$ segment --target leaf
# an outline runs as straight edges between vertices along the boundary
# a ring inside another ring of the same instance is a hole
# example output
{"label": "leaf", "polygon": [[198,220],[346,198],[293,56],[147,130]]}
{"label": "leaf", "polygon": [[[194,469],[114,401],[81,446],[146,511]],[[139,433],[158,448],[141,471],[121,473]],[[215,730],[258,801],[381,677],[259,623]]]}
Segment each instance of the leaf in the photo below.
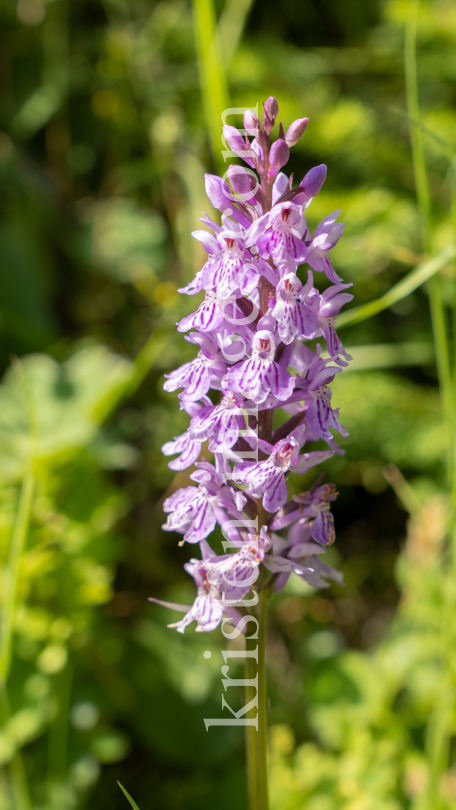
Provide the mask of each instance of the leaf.
{"label": "leaf", "polygon": [[35,461],[53,464],[65,461],[94,438],[101,420],[119,398],[119,393],[131,379],[132,365],[130,361],[99,346],[87,346],[80,350],[65,363],[60,364],[47,355],[38,354],[25,357],[21,363],[9,369],[0,388],[0,480],[17,480],[23,477],[25,466],[30,456],[30,409],[36,422],[36,448],[33,453]]}
{"label": "leaf", "polygon": [[139,810],[138,806],[126,790],[119,781],[117,783],[126,797],[130,804],[133,809],[134,810]]}

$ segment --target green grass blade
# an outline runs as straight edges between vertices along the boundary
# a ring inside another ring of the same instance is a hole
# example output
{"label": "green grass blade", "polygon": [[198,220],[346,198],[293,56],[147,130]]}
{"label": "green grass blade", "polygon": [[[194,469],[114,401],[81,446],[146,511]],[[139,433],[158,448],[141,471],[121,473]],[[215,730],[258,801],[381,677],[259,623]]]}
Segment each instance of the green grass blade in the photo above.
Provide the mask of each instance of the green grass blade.
{"label": "green grass blade", "polygon": [[224,70],[222,54],[217,27],[215,11],[211,0],[193,0],[193,11],[196,47],[197,51],[202,96],[207,128],[209,133],[212,153],[216,163],[221,163],[221,114],[229,107],[229,98],[226,78]]}
{"label": "green grass blade", "polygon": [[[346,351],[354,358],[344,370],[344,374],[354,371],[368,370],[406,366],[419,366],[431,364],[435,361],[434,345],[430,342],[418,341],[409,341],[409,342],[385,344],[362,345],[346,347]],[[326,353],[322,356],[326,357]]]}
{"label": "green grass blade", "polygon": [[219,36],[225,67],[228,69],[235,53],[245,25],[248,16],[253,4],[253,0],[226,0],[225,6],[219,20]]}
{"label": "green grass blade", "polygon": [[129,802],[133,810],[139,810],[138,806],[126,790],[119,781],[117,783],[122,791]]}
{"label": "green grass blade", "polygon": [[[441,618],[441,673],[437,699],[426,733],[426,749],[429,778],[428,784],[415,805],[422,810],[441,810],[443,803],[440,788],[441,777],[448,765],[451,735],[451,719],[454,709],[454,688],[452,681],[454,677],[448,659],[448,650],[454,647],[454,634],[452,620],[453,608],[454,574],[450,567],[450,573],[443,580],[442,587],[444,595]],[[406,27],[404,56],[405,64],[406,94],[416,191],[425,248],[429,253],[433,253],[433,228],[431,212],[431,202],[424,151],[423,132],[419,125],[420,115],[417,74],[416,40],[420,0],[409,0],[409,9]],[[444,425],[448,450],[447,475],[451,489],[454,479],[454,443],[455,429],[454,396],[447,331],[446,317],[442,297],[440,278],[436,274],[429,285],[430,308],[436,355]],[[456,557],[453,547],[453,569]]]}
{"label": "green grass blade", "polygon": [[416,191],[425,248],[428,252],[432,251],[432,241],[431,206],[424,151],[423,132],[417,124],[420,120],[416,56],[416,44],[418,13],[420,0],[409,0],[409,12],[406,26],[404,55],[407,109],[409,120],[413,163]]}
{"label": "green grass blade", "polygon": [[[416,41],[420,0],[410,0],[405,35],[404,59],[405,67],[406,98],[417,200],[421,221],[424,248],[428,253],[433,254],[433,230],[431,208],[431,202],[424,150],[424,134],[420,124],[420,114],[417,73]],[[429,286],[430,307],[432,324],[436,349],[436,357],[440,388],[443,415],[447,437],[448,454],[447,465],[448,481],[452,481],[454,472],[453,467],[454,418],[453,397],[453,385],[451,372],[448,340],[446,326],[446,318],[442,298],[440,279],[436,275]]]}
{"label": "green grass blade", "polygon": [[22,483],[6,569],[3,584],[3,594],[0,615],[0,685],[6,686],[10,667],[12,637],[14,628],[20,564],[27,537],[34,492],[34,458],[37,452],[38,436],[38,427],[36,409],[34,398],[22,365],[16,358],[15,362],[21,376],[24,394],[27,404],[29,420],[30,456]]}
{"label": "green grass blade", "polygon": [[404,278],[389,290],[386,294],[375,300],[342,313],[337,319],[338,328],[360,322],[371,317],[384,310],[406,297],[412,292],[434,276],[456,256],[456,246],[451,244],[435,256],[419,265]]}
{"label": "green grass blade", "polygon": [[109,400],[101,402],[95,411],[95,417],[100,422],[105,421],[120,404],[133,395],[140,386],[163,352],[165,348],[176,336],[175,330],[172,330],[170,326],[156,328],[149,337],[144,345],[139,351],[133,362],[130,376],[118,386],[116,390],[111,392]]}
{"label": "green grass blade", "polygon": [[29,467],[22,484],[7,566],[4,577],[2,606],[1,611],[0,662],[0,682],[5,683],[9,674],[11,654],[11,646],[17,595],[20,563],[27,535],[34,488],[34,478],[32,469]]}

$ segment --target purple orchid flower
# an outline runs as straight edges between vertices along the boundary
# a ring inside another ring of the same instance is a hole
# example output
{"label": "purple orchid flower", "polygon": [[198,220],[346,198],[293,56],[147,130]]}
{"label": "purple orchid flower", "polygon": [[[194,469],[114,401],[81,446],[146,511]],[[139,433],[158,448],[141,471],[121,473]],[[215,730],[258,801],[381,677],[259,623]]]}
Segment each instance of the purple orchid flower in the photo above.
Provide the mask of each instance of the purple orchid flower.
{"label": "purple orchid flower", "polygon": [[273,554],[268,554],[264,560],[264,566],[277,575],[274,590],[279,593],[285,586],[291,574],[293,573],[305,580],[308,584],[318,588],[327,588],[328,584],[324,579],[331,579],[339,584],[343,584],[343,575],[337,570],[321,561],[317,555],[324,553],[324,549],[312,542],[311,525],[302,519],[290,529],[286,540],[272,532]]}
{"label": "purple orchid flower", "polygon": [[262,403],[271,392],[278,400],[286,400],[292,393],[294,386],[294,380],[290,375],[279,363],[274,360],[276,346],[272,332],[265,330],[261,330],[255,334],[252,344],[252,356],[242,363],[236,365],[229,370],[224,379],[227,386],[249,398],[256,403]]}
{"label": "purple orchid flower", "polygon": [[[303,303],[313,312],[316,318],[316,337],[322,335],[325,339],[328,352],[332,360],[342,355],[347,361],[352,359],[345,351],[335,329],[335,317],[339,314],[341,307],[353,299],[352,294],[341,292],[353,284],[340,284],[330,287],[321,295],[313,286],[313,275],[309,270],[305,296],[302,296]],[[347,365],[339,359],[340,365]]]}
{"label": "purple orchid flower", "polygon": [[[211,203],[215,209],[223,213],[227,212],[232,219],[243,227],[248,228],[251,224],[252,220],[247,217],[245,213],[238,208],[229,187],[228,183],[217,176],[205,174],[205,186],[207,195]],[[205,216],[204,222],[217,232],[223,230]]]}
{"label": "purple orchid flower", "polygon": [[219,298],[227,298],[238,290],[245,296],[258,286],[259,277],[258,272],[251,260],[251,255],[244,248],[245,231],[236,223],[230,222],[231,228],[222,230],[216,237],[206,231],[199,230],[192,233],[193,237],[202,242],[206,250],[210,254],[210,258],[203,268],[201,281],[203,289],[210,290],[216,288]]}
{"label": "purple orchid flower", "polygon": [[240,430],[245,424],[242,407],[244,401],[243,397],[228,390],[223,390],[224,395],[219,405],[211,406],[203,408],[192,418],[189,429],[189,434],[193,440],[201,442],[210,438],[209,447],[210,452],[219,453],[228,452],[238,440]]}
{"label": "purple orchid flower", "polygon": [[276,289],[276,304],[271,313],[277,321],[279,336],[283,343],[289,344],[296,338],[312,339],[315,334],[317,323],[316,313],[302,301],[297,301],[298,297],[303,293],[305,298],[305,291],[301,282],[294,273],[289,273],[282,278]]}
{"label": "purple orchid flower", "polygon": [[185,364],[169,374],[164,385],[164,391],[171,392],[184,387],[184,391],[178,398],[193,401],[197,401],[206,395],[210,387],[219,388],[221,380],[226,372],[227,368],[217,345],[208,337],[191,333],[187,338],[191,342],[195,342],[201,344],[201,350],[195,359]]}
{"label": "purple orchid flower", "polygon": [[193,559],[183,566],[193,578],[198,589],[196,598],[192,606],[168,602],[150,597],[150,601],[186,614],[180,621],[167,625],[171,628],[175,628],[179,633],[184,633],[187,626],[196,620],[197,624],[196,632],[210,632],[218,626],[224,616],[236,622],[241,618],[241,614],[234,607],[223,604],[223,595],[217,584],[212,584],[208,579],[208,571],[214,564],[214,558],[219,559],[209,549],[209,555],[201,543],[203,555],[203,560]]}
{"label": "purple orchid flower", "polygon": [[168,463],[169,468],[176,471],[184,470],[197,461],[201,451],[201,443],[191,438],[190,433],[187,432],[175,437],[173,441],[166,442],[161,449],[165,456],[180,454],[179,457]]}
{"label": "purple orchid flower", "polygon": [[[206,461],[196,463],[197,471],[191,474],[190,478],[198,483],[198,488],[192,486],[181,489],[165,500],[163,507],[164,511],[169,514],[167,521],[162,527],[165,531],[176,531],[184,535],[184,541],[192,543],[199,542],[204,539],[214,530],[216,522],[222,526],[229,521],[227,512],[236,517],[240,516],[233,500],[234,495],[232,488],[225,486],[222,477],[210,463]],[[238,531],[234,531],[235,538],[239,539]]]}
{"label": "purple orchid flower", "polygon": [[[168,467],[175,471],[181,471],[193,465],[197,460],[200,454],[202,442],[191,437],[189,430],[184,433],[175,437],[173,441],[166,442],[161,448],[162,452],[165,456],[169,456],[179,454],[178,458],[173,460],[168,463]],[[211,403],[209,397],[205,397],[201,402],[190,402],[181,401],[180,405],[180,409],[186,411],[190,417],[194,417],[200,412],[205,410],[205,406]]]}
{"label": "purple orchid flower", "polygon": [[304,262],[307,256],[307,248],[302,238],[308,229],[303,211],[292,202],[277,203],[270,213],[254,224],[250,230],[247,239],[248,245],[254,237],[260,257],[266,260],[271,257],[277,265],[282,264],[289,260],[298,264]]}
{"label": "purple orchid flower", "polygon": [[342,235],[344,230],[344,224],[335,222],[340,213],[339,209],[325,218],[316,228],[314,237],[309,246],[306,258],[306,262],[316,271],[320,272],[324,272],[329,281],[335,284],[339,284],[342,280],[336,273],[329,258],[329,252],[337,243]]}
{"label": "purple orchid flower", "polygon": [[300,505],[299,513],[303,517],[315,518],[312,523],[311,528],[311,534],[312,538],[324,546],[334,543],[335,535],[334,518],[330,511],[330,502],[335,500],[337,496],[334,484],[327,484],[318,488],[314,491],[305,492],[300,495],[294,495],[293,500]]}
{"label": "purple orchid flower", "polygon": [[333,455],[332,451],[313,451],[299,456],[299,452],[305,440],[305,427],[301,426],[292,431],[286,439],[279,440],[274,446],[264,440],[247,438],[248,443],[259,448],[262,452],[268,455],[267,460],[257,462],[247,461],[236,465],[233,472],[233,478],[236,482],[247,484],[249,494],[256,498],[263,496],[263,506],[269,512],[274,513],[287,502],[287,489],[285,476],[288,471],[298,474],[302,474]]}

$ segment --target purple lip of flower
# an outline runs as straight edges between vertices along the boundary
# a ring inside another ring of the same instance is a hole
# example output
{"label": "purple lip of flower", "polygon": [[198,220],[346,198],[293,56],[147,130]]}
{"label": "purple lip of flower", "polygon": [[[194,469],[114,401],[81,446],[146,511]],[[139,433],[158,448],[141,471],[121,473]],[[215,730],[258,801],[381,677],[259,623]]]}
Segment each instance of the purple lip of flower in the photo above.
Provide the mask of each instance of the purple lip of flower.
{"label": "purple lip of flower", "polygon": [[194,360],[184,365],[167,376],[167,380],[164,385],[164,390],[168,392],[176,391],[179,388],[184,388],[184,392],[178,398],[196,401],[205,395],[211,386],[214,386],[214,377],[221,378],[226,370],[226,365],[220,360],[208,359],[201,350]]}
{"label": "purple lip of flower", "polygon": [[273,446],[269,443],[255,437],[246,437],[249,444],[257,447],[269,456],[266,460],[258,462],[247,461],[236,465],[233,472],[233,478],[236,482],[247,484],[249,494],[253,497],[258,498],[264,495],[263,506],[269,512],[274,513],[287,502],[287,489],[285,476],[288,471],[298,474],[302,474],[316,464],[320,463],[333,455],[333,451],[315,451],[299,456],[299,451],[305,441],[305,426],[297,428],[285,439],[279,441]]}
{"label": "purple lip of flower", "polygon": [[271,256],[276,264],[281,264],[289,260],[299,264],[306,260],[308,250],[302,239],[307,230],[307,224],[303,213],[293,202],[278,203],[269,214],[267,214],[255,223],[250,229],[246,239],[247,246],[254,240],[258,249],[260,257],[266,260]]}
{"label": "purple lip of flower", "polygon": [[177,325],[178,331],[181,332],[194,328],[198,329],[203,332],[209,332],[219,328],[222,324],[224,319],[223,306],[223,302],[218,297],[216,292],[210,291],[207,292],[205,301],[201,304],[196,312],[183,318]]}
{"label": "purple lip of flower", "polygon": [[235,466],[233,473],[234,481],[247,484],[249,494],[256,498],[263,496],[263,505],[266,510],[272,513],[281,507],[287,501],[287,490],[285,474],[299,453],[299,442],[293,437],[279,442],[273,447],[269,443],[258,440],[258,446],[265,452],[270,452],[269,458],[260,462],[244,462]]}
{"label": "purple lip of flower", "polygon": [[265,553],[272,543],[263,528],[260,536],[250,536],[237,553],[220,556],[215,555],[209,547],[209,553],[202,542],[203,560],[193,559],[184,566],[188,573],[193,577],[198,588],[198,594],[192,606],[181,605],[152,598],[149,600],[161,605],[186,613],[181,621],[168,625],[182,633],[189,624],[196,620],[198,632],[209,632],[216,628],[224,616],[237,623],[241,616],[235,605],[249,592]]}
{"label": "purple lip of flower", "polygon": [[329,428],[336,429],[344,438],[349,435],[346,429],[339,423],[338,416],[338,409],[332,410],[330,400],[332,393],[325,384],[320,390],[310,392],[314,399],[306,413],[306,421],[312,431],[317,437],[325,439],[333,438]]}
{"label": "purple lip of flower", "polygon": [[336,500],[337,494],[334,484],[326,484],[312,491],[305,492],[300,495],[294,495],[293,500],[286,505],[271,523],[271,530],[279,530],[293,524],[287,537],[292,548],[287,555],[293,558],[298,558],[301,554],[301,546],[303,542],[307,542],[311,538],[321,545],[325,546],[333,543],[335,539],[335,532],[333,516],[330,511],[330,502]]}
{"label": "purple lip of flower", "polygon": [[161,449],[165,456],[180,454],[179,457],[168,463],[169,468],[176,471],[183,470],[193,465],[200,455],[201,449],[201,442],[192,439],[187,431],[179,436],[174,437],[174,441],[170,441],[164,444]]}
{"label": "purple lip of flower", "polygon": [[317,226],[313,240],[309,244],[306,260],[309,265],[316,271],[325,273],[329,281],[335,284],[339,284],[342,280],[335,272],[328,255],[330,250],[334,247],[342,235],[344,230],[344,225],[340,223],[334,223],[341,211],[337,210],[328,216]]}
{"label": "purple lip of flower", "polygon": [[206,538],[214,529],[217,522],[223,527],[227,523],[227,534],[230,538],[234,537],[238,542],[241,538],[238,531],[229,524],[227,512],[235,518],[242,518],[234,502],[233,490],[223,484],[223,478],[210,463],[203,461],[196,464],[197,470],[190,477],[200,485],[196,488],[191,486],[178,491],[164,501],[163,509],[166,513],[170,513],[166,522],[162,528],[166,531],[176,531],[184,535],[184,542],[196,543]]}
{"label": "purple lip of flower", "polygon": [[243,398],[230,391],[225,391],[222,400],[219,405],[202,408],[192,419],[189,428],[189,434],[193,440],[201,442],[210,439],[209,450],[215,453],[223,453],[231,449],[238,439],[240,427],[246,426],[242,408]]}
{"label": "purple lip of flower", "polygon": [[283,343],[289,344],[296,338],[305,338],[310,339],[314,337],[317,326],[317,318],[314,311],[303,302],[297,300],[303,289],[303,285],[294,273],[289,273],[282,278],[276,289],[276,304],[271,313],[277,321],[279,336]]}
{"label": "purple lip of flower", "polygon": [[238,392],[251,399],[256,403],[262,403],[271,392],[280,401],[287,400],[293,391],[294,380],[282,366],[274,360],[276,345],[272,333],[267,330],[260,330],[254,336],[252,344],[252,357],[231,368],[225,378],[225,384],[233,390]]}
{"label": "purple lip of flower", "polygon": [[[198,281],[198,286],[207,290],[217,290],[217,296],[222,299],[227,298],[238,290],[245,296],[258,287],[259,275],[258,270],[253,263],[250,253],[243,247],[244,235],[242,229],[237,230],[232,222],[232,230],[225,229],[215,237],[205,231],[194,231],[193,236],[203,243],[205,247],[210,253],[210,258],[203,268],[201,277]],[[184,287],[185,292],[189,291]]]}

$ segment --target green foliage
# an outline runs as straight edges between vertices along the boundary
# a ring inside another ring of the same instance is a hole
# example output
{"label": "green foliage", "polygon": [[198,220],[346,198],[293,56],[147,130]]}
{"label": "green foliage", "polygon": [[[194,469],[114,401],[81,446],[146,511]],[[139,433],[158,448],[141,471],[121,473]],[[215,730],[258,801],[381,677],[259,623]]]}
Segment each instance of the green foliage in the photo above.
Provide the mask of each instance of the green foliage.
{"label": "green foliage", "polygon": [[139,810],[138,806],[131,797],[122,785],[118,781],[119,786],[124,794],[128,800],[133,810]]}

